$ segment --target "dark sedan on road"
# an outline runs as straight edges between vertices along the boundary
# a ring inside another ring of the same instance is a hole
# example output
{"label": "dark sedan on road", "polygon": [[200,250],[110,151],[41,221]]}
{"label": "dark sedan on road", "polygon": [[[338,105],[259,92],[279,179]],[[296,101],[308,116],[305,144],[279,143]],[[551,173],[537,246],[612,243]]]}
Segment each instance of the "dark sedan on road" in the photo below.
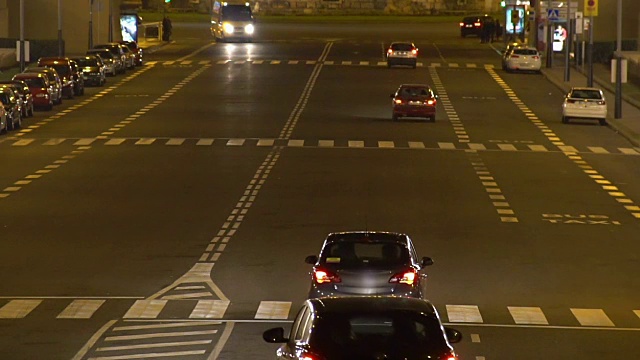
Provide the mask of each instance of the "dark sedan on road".
{"label": "dark sedan on road", "polygon": [[423,271],[425,267],[433,264],[433,260],[429,257],[417,258],[417,254],[410,238],[404,234],[385,232],[367,232],[349,232],[331,233],[325,240],[319,256],[312,255],[305,258],[306,263],[314,265],[311,274],[311,284],[308,298],[332,296],[381,295],[414,297],[424,298],[427,281],[427,274]]}
{"label": "dark sedan on road", "polygon": [[10,85],[0,85],[0,102],[3,106],[7,115],[7,126],[8,130],[20,128],[22,123],[22,115],[21,102],[19,99],[19,95],[14,91]]}
{"label": "dark sedan on road", "polygon": [[25,82],[18,80],[10,80],[6,81],[0,81],[0,85],[7,85],[11,86],[14,90],[20,97],[21,101],[22,113],[22,118],[30,117],[34,115],[34,106],[33,97],[31,92],[28,86]]}
{"label": "dark sedan on road", "polygon": [[392,120],[395,121],[402,117],[411,117],[426,118],[433,122],[435,121],[436,117],[437,96],[429,86],[425,84],[402,84],[396,91],[389,96],[392,98]]}
{"label": "dark sedan on road", "polygon": [[481,36],[483,30],[487,23],[495,23],[494,17],[487,15],[478,15],[476,16],[470,16],[464,17],[460,24],[460,33],[463,38],[469,35]]}
{"label": "dark sedan on road", "polygon": [[84,79],[85,84],[89,84],[97,86],[103,86],[106,81],[105,68],[103,62],[99,56],[87,55],[88,56],[76,57],[72,59],[77,63],[81,75]]}
{"label": "dark sedan on road", "polygon": [[347,298],[343,297],[323,298],[307,300],[299,311],[287,337],[283,327],[269,329],[263,333],[263,339],[270,343],[282,343],[276,353],[277,360],[371,360],[377,359],[400,360],[457,360],[458,358],[451,344],[461,341],[462,337],[460,332],[452,328],[444,327],[434,306],[429,302],[424,300],[396,297],[363,296]]}

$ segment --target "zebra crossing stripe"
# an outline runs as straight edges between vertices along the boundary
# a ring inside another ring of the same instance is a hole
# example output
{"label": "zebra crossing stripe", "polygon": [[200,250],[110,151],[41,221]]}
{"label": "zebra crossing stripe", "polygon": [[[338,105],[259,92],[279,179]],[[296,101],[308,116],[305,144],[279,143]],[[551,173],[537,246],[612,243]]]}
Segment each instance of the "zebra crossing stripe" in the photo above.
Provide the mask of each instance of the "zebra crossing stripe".
{"label": "zebra crossing stripe", "polygon": [[172,65],[176,62],[174,61],[165,61],[164,60],[163,65]]}
{"label": "zebra crossing stripe", "polygon": [[510,144],[498,144],[498,146],[501,150],[506,151],[517,151],[516,147],[514,145]]}
{"label": "zebra crossing stripe", "polygon": [[79,146],[87,146],[92,144],[96,139],[94,138],[82,138],[84,139],[80,139],[75,142],[74,145]]}
{"label": "zebra crossing stripe", "polygon": [[44,145],[51,146],[58,145],[65,141],[67,139],[57,139],[53,138],[55,139],[51,139],[45,142]]}
{"label": "zebra crossing stripe", "polygon": [[183,144],[185,140],[184,138],[171,138],[164,144],[167,145],[174,146],[178,146]]}
{"label": "zebra crossing stripe", "polygon": [[640,310],[635,310],[633,311],[636,315],[636,317],[637,315],[639,319],[640,317]]}
{"label": "zebra crossing stripe", "polygon": [[637,151],[631,148],[619,148],[620,151],[625,154],[632,155],[640,155],[640,152]]}
{"label": "zebra crossing stripe", "polygon": [[469,148],[473,150],[486,150],[486,148],[483,144],[475,143],[468,143]]}
{"label": "zebra crossing stripe", "polygon": [[529,148],[533,151],[545,152],[549,150],[542,145],[528,145]]}
{"label": "zebra crossing stripe", "polygon": [[609,153],[607,150],[601,147],[594,147],[588,146],[588,149],[593,152],[596,153],[604,154]]}
{"label": "zebra crossing stripe", "polygon": [[334,145],[334,141],[332,140],[319,140],[318,142],[318,146],[321,147],[333,147]]}
{"label": "zebra crossing stripe", "polygon": [[214,143],[214,139],[199,139],[196,144],[198,146],[208,146],[213,144]]}
{"label": "zebra crossing stripe", "polygon": [[191,60],[188,60],[180,62],[181,65],[189,65],[193,62]]}
{"label": "zebra crossing stripe", "polygon": [[394,142],[392,141],[378,141],[378,147],[383,148],[394,148],[395,146]]}
{"label": "zebra crossing stripe", "polygon": [[125,142],[126,139],[120,138],[115,138],[113,139],[109,139],[106,143],[105,141],[105,145],[120,145]]}
{"label": "zebra crossing stripe", "polygon": [[273,301],[261,301],[257,311],[255,315],[255,319],[287,319],[291,306],[291,302]]}
{"label": "zebra crossing stripe", "polygon": [[0,319],[14,319],[23,318],[27,315],[39,305],[43,300],[11,300],[0,309]]}
{"label": "zebra crossing stripe", "polygon": [[545,315],[539,307],[515,307],[509,306],[508,309],[513,319],[516,324],[549,325]]}
{"label": "zebra crossing stripe", "polygon": [[571,311],[575,317],[582,326],[598,326],[615,327],[614,323],[609,319],[602,309],[579,309],[571,308]]}
{"label": "zebra crossing stripe", "polygon": [[456,149],[455,145],[453,143],[449,143],[439,142],[438,145],[440,149],[450,149],[448,150]]}
{"label": "zebra crossing stripe", "polygon": [[150,145],[154,143],[156,139],[154,138],[141,138],[134,144],[137,145]]}
{"label": "zebra crossing stripe", "polygon": [[12,146],[26,146],[30,144],[35,140],[32,139],[21,139],[23,140],[19,140],[13,143]]}
{"label": "zebra crossing stripe", "polygon": [[291,147],[300,147],[304,146],[304,140],[289,140],[288,142],[288,146]]}
{"label": "zebra crossing stripe", "polygon": [[252,63],[255,64],[263,64],[264,62],[264,60],[253,60]]}
{"label": "zebra crossing stripe", "polygon": [[450,322],[476,323],[484,323],[478,307],[474,305],[446,305],[448,316]]}
{"label": "zebra crossing stripe", "polygon": [[221,319],[224,315],[229,305],[230,301],[220,300],[199,300],[196,305],[189,317],[193,319]]}
{"label": "zebra crossing stripe", "polygon": [[[136,350],[141,349],[161,348],[165,347],[182,346],[188,346],[205,345],[209,344],[214,340],[208,339],[210,340],[198,340],[188,341],[172,342],[152,343],[133,345],[107,346],[95,348],[97,352],[110,351]],[[118,357],[100,357],[98,358],[93,358],[93,360],[107,359],[111,359],[115,360]],[[135,354],[126,356],[126,359],[140,358],[140,356]],[[164,357],[166,353],[161,353],[157,355]],[[119,357],[123,359],[125,358]]]}
{"label": "zebra crossing stripe", "polygon": [[156,318],[162,310],[166,304],[168,300],[137,300],[129,309],[123,318]]}
{"label": "zebra crossing stripe", "polygon": [[348,146],[350,147],[359,148],[363,148],[364,146],[364,141],[355,141],[349,140],[348,142]]}
{"label": "zebra crossing stripe", "polygon": [[227,142],[227,146],[240,146],[244,145],[245,141],[245,139],[229,139]]}
{"label": "zebra crossing stripe", "polygon": [[257,146],[273,146],[275,141],[274,139],[260,139],[257,144]]}
{"label": "zebra crossing stripe", "polygon": [[408,142],[409,147],[413,149],[424,149],[425,147],[424,143],[422,142],[415,142],[409,141],[411,142]]}
{"label": "zebra crossing stripe", "polygon": [[208,60],[202,60],[204,61],[199,61],[199,63],[197,64],[202,65],[206,65],[210,63],[210,61]]}
{"label": "zebra crossing stripe", "polygon": [[105,300],[78,299],[71,302],[56,318],[63,319],[87,319],[91,318],[96,311],[104,304]]}

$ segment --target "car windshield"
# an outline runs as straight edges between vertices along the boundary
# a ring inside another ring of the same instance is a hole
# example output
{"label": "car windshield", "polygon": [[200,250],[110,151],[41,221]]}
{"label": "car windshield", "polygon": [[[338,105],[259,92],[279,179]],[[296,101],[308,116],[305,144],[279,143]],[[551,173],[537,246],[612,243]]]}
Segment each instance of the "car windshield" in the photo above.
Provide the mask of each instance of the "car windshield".
{"label": "car windshield", "polygon": [[413,48],[412,44],[402,43],[391,44],[391,49],[395,51],[411,51]]}
{"label": "car windshield", "polygon": [[326,265],[338,267],[342,269],[373,268],[386,268],[409,264],[410,258],[407,250],[402,244],[394,242],[372,241],[339,241],[328,244],[323,250],[320,262]]}
{"label": "car windshield", "polygon": [[580,99],[591,99],[598,100],[602,99],[600,91],[595,90],[583,89],[577,89],[572,91],[571,98]]}
{"label": "car windshield", "polygon": [[9,97],[7,93],[1,92],[0,93],[0,101],[5,105],[10,103]]}
{"label": "car windshield", "polygon": [[385,359],[402,359],[411,360],[426,359],[428,355],[442,355],[448,348],[440,323],[436,317],[417,312],[402,310],[393,310],[384,312],[366,313],[344,313],[340,312],[323,314],[318,318],[317,326],[313,330],[310,342],[312,350],[327,359],[374,359],[383,353]]}
{"label": "car windshield", "polygon": [[533,49],[514,49],[513,53],[520,55],[538,55],[538,54],[537,50]]}
{"label": "car windshield", "polygon": [[97,51],[95,52],[90,52],[90,54],[95,54],[102,57],[103,58],[113,59],[114,57],[114,56],[111,52],[107,51]]}
{"label": "car windshield", "polygon": [[120,49],[116,46],[104,45],[99,45],[95,47],[97,48],[101,48],[106,49],[112,54],[118,57]]}
{"label": "car windshield", "polygon": [[44,79],[37,77],[39,78],[25,78],[19,79],[26,83],[28,87],[39,88],[43,88],[46,86],[45,83]]}
{"label": "car windshield", "polygon": [[61,65],[46,65],[49,67],[53,68],[57,71],[60,76],[66,76],[70,74],[70,68],[69,66]]}
{"label": "car windshield", "polygon": [[250,8],[246,6],[242,5],[229,5],[222,8],[222,17],[221,15],[222,20],[241,21],[247,21],[252,20],[252,16]]}
{"label": "car windshield", "polygon": [[400,97],[401,96],[408,96],[412,97],[423,96],[430,96],[431,92],[427,88],[423,87],[403,87],[399,92]]}
{"label": "car windshield", "polygon": [[77,58],[76,61],[80,67],[86,67],[95,66],[99,66],[96,58]]}

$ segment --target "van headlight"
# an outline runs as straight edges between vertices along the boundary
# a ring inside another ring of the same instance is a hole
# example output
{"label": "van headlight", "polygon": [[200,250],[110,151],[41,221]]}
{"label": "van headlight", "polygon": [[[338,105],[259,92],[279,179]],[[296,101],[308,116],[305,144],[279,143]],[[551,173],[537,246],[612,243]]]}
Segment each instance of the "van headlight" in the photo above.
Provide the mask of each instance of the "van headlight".
{"label": "van headlight", "polygon": [[224,32],[231,34],[233,34],[235,29],[233,25],[228,23],[223,23],[223,28]]}
{"label": "van headlight", "polygon": [[253,34],[255,29],[253,24],[249,24],[245,26],[245,33],[249,34]]}

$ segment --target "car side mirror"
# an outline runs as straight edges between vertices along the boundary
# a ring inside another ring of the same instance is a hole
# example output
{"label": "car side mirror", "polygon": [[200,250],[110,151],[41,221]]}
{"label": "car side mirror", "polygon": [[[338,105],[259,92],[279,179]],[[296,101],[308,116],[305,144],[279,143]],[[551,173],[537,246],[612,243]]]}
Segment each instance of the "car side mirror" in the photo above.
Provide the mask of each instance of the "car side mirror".
{"label": "car side mirror", "polygon": [[314,255],[310,255],[305,258],[305,263],[315,265],[317,263],[318,259],[318,257]]}
{"label": "car side mirror", "polygon": [[424,267],[429,266],[434,264],[434,262],[432,258],[428,257],[423,257],[421,262],[421,266]]}
{"label": "car side mirror", "polygon": [[462,339],[462,334],[458,330],[451,328],[445,327],[445,333],[450,344],[451,343],[457,343],[461,341]]}
{"label": "car side mirror", "polygon": [[284,330],[282,327],[272,328],[263,332],[263,340],[269,343],[285,343],[289,340],[288,339],[284,337]]}

